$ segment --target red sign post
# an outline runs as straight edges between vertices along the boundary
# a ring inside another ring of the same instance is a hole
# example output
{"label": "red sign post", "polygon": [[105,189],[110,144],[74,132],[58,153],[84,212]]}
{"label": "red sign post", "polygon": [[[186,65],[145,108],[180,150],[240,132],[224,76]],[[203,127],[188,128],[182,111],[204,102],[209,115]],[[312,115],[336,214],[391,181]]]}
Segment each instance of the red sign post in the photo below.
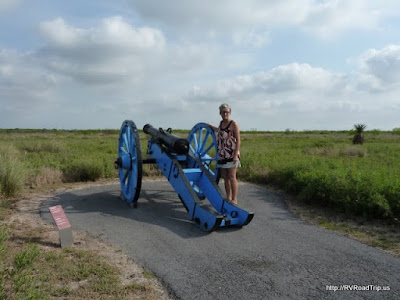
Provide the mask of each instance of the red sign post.
{"label": "red sign post", "polygon": [[58,206],[49,207],[49,210],[56,224],[59,231],[60,240],[61,246],[62,248],[70,246],[73,244],[72,229],[70,224],[61,205],[56,205]]}

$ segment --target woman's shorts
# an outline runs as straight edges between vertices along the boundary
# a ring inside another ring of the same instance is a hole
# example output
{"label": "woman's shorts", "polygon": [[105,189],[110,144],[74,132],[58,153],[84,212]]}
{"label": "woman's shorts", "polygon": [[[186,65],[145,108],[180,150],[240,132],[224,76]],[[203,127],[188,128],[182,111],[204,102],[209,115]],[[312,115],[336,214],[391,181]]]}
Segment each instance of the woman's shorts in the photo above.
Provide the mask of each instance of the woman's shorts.
{"label": "woman's shorts", "polygon": [[217,166],[220,168],[236,168],[241,167],[240,158],[238,161],[234,162],[233,163],[233,159],[226,159],[222,160],[218,160],[218,162]]}

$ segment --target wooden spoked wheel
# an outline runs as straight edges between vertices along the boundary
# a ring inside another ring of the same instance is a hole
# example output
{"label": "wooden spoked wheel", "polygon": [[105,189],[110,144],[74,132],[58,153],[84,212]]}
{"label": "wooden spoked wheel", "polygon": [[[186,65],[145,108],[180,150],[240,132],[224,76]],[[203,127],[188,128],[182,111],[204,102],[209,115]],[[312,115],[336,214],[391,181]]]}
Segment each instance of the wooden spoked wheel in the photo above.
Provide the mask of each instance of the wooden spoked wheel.
{"label": "wooden spoked wheel", "polygon": [[139,135],[137,128],[134,122],[129,120],[127,120],[122,123],[118,143],[118,158],[116,162],[118,170],[121,187],[121,196],[127,203],[133,207],[137,207],[137,201],[140,194],[142,178],[142,156]]}
{"label": "wooden spoked wheel", "polygon": [[219,180],[217,148],[218,147],[217,142],[216,136],[213,129],[204,123],[199,123],[194,126],[189,134],[188,138],[189,144],[189,150],[195,157],[199,158],[203,165],[210,173],[216,182],[220,181]]}

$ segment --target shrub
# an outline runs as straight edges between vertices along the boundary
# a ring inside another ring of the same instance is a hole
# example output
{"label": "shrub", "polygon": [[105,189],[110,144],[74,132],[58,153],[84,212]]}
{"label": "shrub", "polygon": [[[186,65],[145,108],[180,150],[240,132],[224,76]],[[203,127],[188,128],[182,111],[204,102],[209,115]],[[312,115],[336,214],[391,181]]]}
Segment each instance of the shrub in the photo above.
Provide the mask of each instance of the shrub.
{"label": "shrub", "polygon": [[44,186],[62,182],[62,178],[63,174],[60,170],[52,168],[47,167],[43,167],[43,168],[37,170],[32,174],[30,175],[27,183],[30,187],[34,188],[35,187],[42,187]]}
{"label": "shrub", "polygon": [[391,210],[393,216],[397,217],[395,218],[400,218],[400,183],[396,186],[392,186],[388,185],[383,188],[381,193],[383,194],[385,198],[386,198]]}
{"label": "shrub", "polygon": [[87,161],[77,161],[66,168],[63,178],[65,182],[78,182],[95,181],[101,178],[103,174],[103,170],[102,166],[99,162],[91,161],[93,162]]}
{"label": "shrub", "polygon": [[363,134],[367,126],[364,124],[356,124],[355,123],[354,128],[356,131],[356,133],[353,138],[353,144],[363,144],[364,142],[364,136]]}
{"label": "shrub", "polygon": [[352,146],[349,146],[345,148],[339,152],[339,155],[345,157],[365,157],[367,154],[367,150],[364,148],[360,146],[356,145]]}
{"label": "shrub", "polygon": [[63,152],[65,148],[63,144],[59,141],[49,140],[51,141],[33,141],[25,142],[19,145],[19,149],[23,151],[34,153],[48,152],[49,153],[59,153]]}
{"label": "shrub", "polygon": [[7,146],[9,147],[0,147],[0,193],[7,197],[11,197],[15,196],[22,191],[25,178],[25,170],[23,165],[19,159],[19,151],[13,147]]}
{"label": "shrub", "polygon": [[378,193],[373,193],[372,195],[371,193],[367,206],[368,210],[367,214],[371,217],[384,218],[391,216],[392,212],[391,213],[391,208],[386,198],[382,194]]}

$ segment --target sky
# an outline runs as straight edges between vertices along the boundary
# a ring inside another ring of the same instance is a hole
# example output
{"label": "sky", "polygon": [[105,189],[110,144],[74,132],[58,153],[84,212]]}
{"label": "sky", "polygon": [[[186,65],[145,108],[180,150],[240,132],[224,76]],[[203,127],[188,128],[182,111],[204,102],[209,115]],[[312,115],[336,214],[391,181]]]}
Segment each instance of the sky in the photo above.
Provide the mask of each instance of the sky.
{"label": "sky", "polygon": [[95,129],[118,129],[124,120],[133,120],[139,129],[148,123],[156,127],[179,129],[190,129],[199,122],[218,124],[221,118],[218,109],[221,103],[229,103],[232,109],[231,118],[237,122],[241,130],[351,130],[354,124],[363,123],[370,129],[390,130],[400,127],[400,0],[205,0],[200,1],[178,0],[163,1],[147,0],[67,0],[0,0],[0,128]]}

